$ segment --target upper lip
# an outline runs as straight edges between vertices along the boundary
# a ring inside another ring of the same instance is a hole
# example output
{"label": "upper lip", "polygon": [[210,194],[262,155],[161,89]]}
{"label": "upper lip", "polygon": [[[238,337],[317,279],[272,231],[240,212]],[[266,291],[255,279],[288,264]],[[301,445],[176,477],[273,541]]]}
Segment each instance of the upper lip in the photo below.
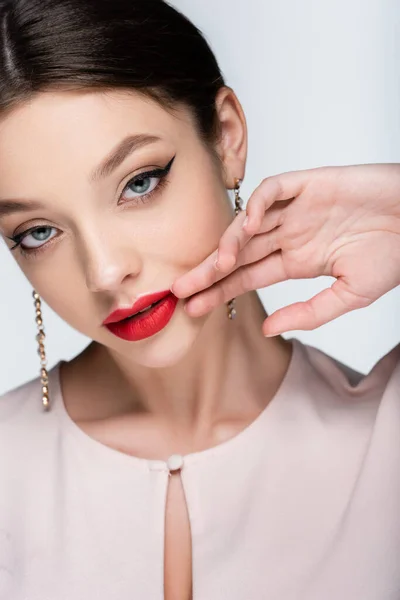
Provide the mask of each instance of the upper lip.
{"label": "upper lip", "polygon": [[107,317],[103,323],[105,325],[117,322],[123,320],[132,316],[151,305],[167,296],[173,293],[169,290],[165,290],[158,292],[144,295],[138,298],[133,305],[129,308],[121,308],[114,311]]}

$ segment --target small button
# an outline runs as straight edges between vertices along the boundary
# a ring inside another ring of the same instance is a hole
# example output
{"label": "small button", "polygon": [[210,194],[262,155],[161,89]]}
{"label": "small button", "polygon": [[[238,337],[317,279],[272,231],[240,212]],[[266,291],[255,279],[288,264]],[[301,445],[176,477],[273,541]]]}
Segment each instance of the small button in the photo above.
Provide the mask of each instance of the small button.
{"label": "small button", "polygon": [[184,461],[182,456],[177,454],[169,457],[168,461],[167,459],[167,464],[168,468],[171,472],[180,470],[183,467]]}

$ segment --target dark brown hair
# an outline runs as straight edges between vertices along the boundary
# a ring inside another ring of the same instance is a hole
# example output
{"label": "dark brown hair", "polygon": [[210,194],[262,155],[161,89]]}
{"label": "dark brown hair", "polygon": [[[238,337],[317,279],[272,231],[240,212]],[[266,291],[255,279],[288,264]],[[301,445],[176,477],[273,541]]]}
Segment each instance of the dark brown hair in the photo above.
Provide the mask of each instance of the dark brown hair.
{"label": "dark brown hair", "polygon": [[182,14],[163,0],[0,0],[0,118],[17,106],[43,91],[66,90],[76,91],[89,89],[110,90],[117,88],[131,89],[151,98],[170,111],[180,104],[190,108],[200,136],[207,145],[212,145],[219,133],[215,102],[218,90],[226,84],[213,52],[201,32]]}

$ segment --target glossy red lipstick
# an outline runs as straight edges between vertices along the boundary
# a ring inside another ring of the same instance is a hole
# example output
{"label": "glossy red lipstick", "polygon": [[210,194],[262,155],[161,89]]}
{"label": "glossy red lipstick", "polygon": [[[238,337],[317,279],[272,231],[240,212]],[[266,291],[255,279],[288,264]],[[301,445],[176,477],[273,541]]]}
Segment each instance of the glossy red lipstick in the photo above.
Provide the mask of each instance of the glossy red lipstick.
{"label": "glossy red lipstick", "polygon": [[103,323],[111,333],[124,340],[129,341],[139,341],[152,336],[164,329],[171,319],[174,313],[179,300],[169,289],[158,293],[141,296],[131,308],[123,309],[119,309],[110,314]]}

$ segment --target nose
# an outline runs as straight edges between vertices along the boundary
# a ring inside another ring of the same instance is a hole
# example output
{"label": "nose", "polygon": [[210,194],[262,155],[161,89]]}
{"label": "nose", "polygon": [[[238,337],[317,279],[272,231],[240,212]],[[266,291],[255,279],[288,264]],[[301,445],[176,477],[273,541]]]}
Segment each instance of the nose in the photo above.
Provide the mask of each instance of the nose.
{"label": "nose", "polygon": [[82,254],[83,264],[87,288],[92,292],[112,292],[120,290],[123,283],[126,279],[135,278],[138,276],[142,268],[142,263],[140,255],[130,240],[129,246],[121,241],[118,236],[114,234],[114,236],[92,235],[89,241],[86,235],[84,247]]}

